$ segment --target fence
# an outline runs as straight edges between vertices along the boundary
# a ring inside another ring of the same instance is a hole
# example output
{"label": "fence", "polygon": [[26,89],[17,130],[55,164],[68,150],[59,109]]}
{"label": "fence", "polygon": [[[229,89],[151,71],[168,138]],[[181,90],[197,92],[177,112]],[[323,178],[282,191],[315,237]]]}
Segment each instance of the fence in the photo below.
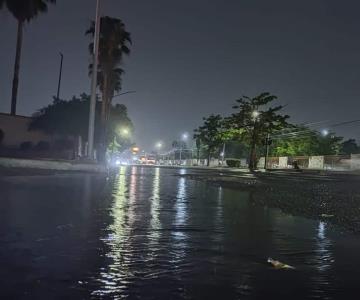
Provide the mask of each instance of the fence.
{"label": "fence", "polygon": [[[353,170],[360,169],[360,155],[327,155],[323,156],[305,156],[283,157],[269,157],[267,163],[267,168],[272,169],[280,169],[293,168],[294,161],[296,161],[299,167],[303,169],[315,169],[338,170]],[[258,164],[258,168],[264,168],[265,158],[261,157]]]}

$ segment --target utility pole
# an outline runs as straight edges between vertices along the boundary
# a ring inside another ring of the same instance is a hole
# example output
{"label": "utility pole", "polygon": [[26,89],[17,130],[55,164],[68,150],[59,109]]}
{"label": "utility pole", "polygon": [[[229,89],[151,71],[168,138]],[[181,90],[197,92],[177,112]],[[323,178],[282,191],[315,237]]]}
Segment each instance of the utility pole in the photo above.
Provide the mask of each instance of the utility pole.
{"label": "utility pole", "polygon": [[266,139],[265,144],[266,142],[266,151],[265,156],[264,167],[265,171],[267,169],[268,157],[269,153],[270,139],[270,135],[268,132]]}
{"label": "utility pole", "polygon": [[57,94],[56,99],[59,100],[60,93],[60,89],[62,76],[63,60],[63,56],[64,57],[62,53],[60,52],[59,51],[60,58],[61,56],[60,64],[59,77],[58,81]]}
{"label": "utility pole", "polygon": [[94,36],[93,59],[93,65],[91,83],[91,96],[90,103],[89,118],[88,141],[88,158],[94,159],[94,138],[95,116],[96,102],[97,78],[98,60],[99,46],[100,20],[100,0],[97,0],[96,4],[96,8],[95,31]]}
{"label": "utility pole", "polygon": [[224,141],[223,145],[222,154],[222,167],[224,164],[225,152],[226,148],[226,144]]}

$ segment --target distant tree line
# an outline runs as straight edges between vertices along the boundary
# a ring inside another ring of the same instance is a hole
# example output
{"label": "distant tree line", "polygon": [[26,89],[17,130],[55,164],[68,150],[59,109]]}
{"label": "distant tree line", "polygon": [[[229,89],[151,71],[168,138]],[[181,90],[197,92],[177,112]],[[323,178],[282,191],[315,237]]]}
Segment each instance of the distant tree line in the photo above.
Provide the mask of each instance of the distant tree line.
{"label": "distant tree line", "polygon": [[225,144],[226,146],[226,157],[237,158],[247,157],[250,169],[256,169],[258,158],[265,155],[266,148],[268,147],[268,154],[274,156],[293,156],[351,154],[360,153],[360,148],[353,139],[342,142],[343,138],[335,135],[333,132],[326,132],[326,134],[310,129],[305,126],[296,125],[289,123],[289,116],[281,112],[284,106],[280,105],[272,106],[273,102],[277,100],[277,97],[268,93],[263,93],[253,98],[245,96],[239,98],[233,108],[235,112],[229,116],[223,117],[219,115],[211,115],[203,119],[203,124],[194,130],[194,138],[196,142],[196,146],[197,158],[207,158],[208,165],[211,157],[219,157]]}

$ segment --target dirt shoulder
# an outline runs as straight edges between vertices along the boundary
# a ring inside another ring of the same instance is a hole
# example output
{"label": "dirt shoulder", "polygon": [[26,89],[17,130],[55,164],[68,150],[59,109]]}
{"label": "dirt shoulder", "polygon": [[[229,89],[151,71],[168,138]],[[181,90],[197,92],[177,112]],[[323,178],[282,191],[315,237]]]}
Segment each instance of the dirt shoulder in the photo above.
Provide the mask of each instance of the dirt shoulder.
{"label": "dirt shoulder", "polygon": [[253,173],[233,174],[225,172],[206,172],[196,173],[188,172],[185,176],[190,179],[204,181],[208,183],[234,189],[247,190],[250,192],[251,200],[255,205],[259,205],[279,208],[285,212],[293,215],[302,216],[331,223],[353,231],[360,232],[360,176],[356,174],[332,173],[317,172],[307,173],[288,172],[266,173]]}

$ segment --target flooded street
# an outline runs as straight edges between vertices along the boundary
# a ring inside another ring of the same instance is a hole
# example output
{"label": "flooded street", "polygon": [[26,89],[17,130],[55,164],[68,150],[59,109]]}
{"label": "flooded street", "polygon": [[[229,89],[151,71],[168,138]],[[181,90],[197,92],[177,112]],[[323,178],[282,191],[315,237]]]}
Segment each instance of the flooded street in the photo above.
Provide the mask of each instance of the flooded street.
{"label": "flooded street", "polygon": [[[13,176],[0,178],[1,195],[0,206],[0,299],[358,299],[358,279],[360,275],[360,240],[358,235],[343,231],[325,222],[287,215],[279,210],[256,205],[250,200],[254,196],[251,192],[224,188],[180,176],[189,170],[129,166],[120,168],[116,175],[109,177],[84,174],[41,176]],[[295,267],[295,270],[276,269],[266,262],[269,257]]]}

